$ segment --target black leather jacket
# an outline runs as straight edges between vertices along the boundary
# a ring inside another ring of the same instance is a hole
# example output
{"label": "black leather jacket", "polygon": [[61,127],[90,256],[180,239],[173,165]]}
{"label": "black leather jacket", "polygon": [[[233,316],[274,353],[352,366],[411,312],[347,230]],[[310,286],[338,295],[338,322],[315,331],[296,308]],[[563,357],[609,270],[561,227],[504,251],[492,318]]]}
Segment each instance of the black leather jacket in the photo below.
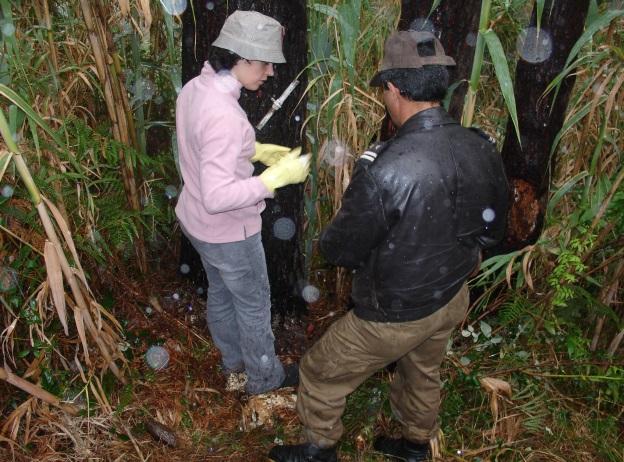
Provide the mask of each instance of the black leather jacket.
{"label": "black leather jacket", "polygon": [[342,199],[342,206],[334,219],[321,235],[320,249],[328,261],[354,270],[352,293],[355,314],[364,320],[387,322],[403,322],[426,317],[446,304],[459,290],[478,263],[480,250],[499,242],[504,230],[508,198],[508,186],[500,156],[491,142],[474,130],[463,128],[441,108],[433,108],[418,113],[404,123],[394,137],[374,152],[367,152],[357,161],[352,179]]}

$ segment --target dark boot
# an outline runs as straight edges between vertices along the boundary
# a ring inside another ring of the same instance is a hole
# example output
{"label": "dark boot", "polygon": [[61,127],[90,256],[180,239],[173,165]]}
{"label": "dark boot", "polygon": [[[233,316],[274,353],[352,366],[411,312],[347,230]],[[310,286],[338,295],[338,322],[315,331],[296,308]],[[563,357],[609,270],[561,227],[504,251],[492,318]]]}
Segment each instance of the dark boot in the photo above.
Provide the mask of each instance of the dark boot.
{"label": "dark boot", "polygon": [[430,451],[430,447],[429,443],[417,443],[411,442],[405,438],[395,439],[383,436],[379,436],[374,442],[373,446],[375,450],[387,456],[401,461],[410,462],[425,462],[429,460]]}
{"label": "dark boot", "polygon": [[285,375],[284,379],[278,388],[292,387],[296,387],[299,383],[299,367],[297,363],[295,363],[284,366]]}
{"label": "dark boot", "polygon": [[268,457],[275,462],[336,462],[338,461],[335,447],[326,448],[322,448],[310,443],[293,445],[274,446],[270,451]]}

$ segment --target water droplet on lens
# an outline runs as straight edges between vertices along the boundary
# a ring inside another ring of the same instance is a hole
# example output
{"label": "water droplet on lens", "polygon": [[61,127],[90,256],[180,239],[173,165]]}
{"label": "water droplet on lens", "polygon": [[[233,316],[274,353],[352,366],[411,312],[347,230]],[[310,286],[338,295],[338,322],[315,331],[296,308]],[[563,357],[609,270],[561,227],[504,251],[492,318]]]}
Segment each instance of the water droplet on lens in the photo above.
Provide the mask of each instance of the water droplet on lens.
{"label": "water droplet on lens", "polygon": [[4,266],[0,266],[0,292],[3,292],[11,290],[17,286],[17,272],[13,268]]}
{"label": "water droplet on lens", "polygon": [[435,27],[432,21],[426,18],[416,18],[410,23],[409,30],[416,31],[426,31],[430,32],[435,33]]}
{"label": "water droplet on lens", "polygon": [[518,37],[516,44],[517,51],[522,59],[530,63],[540,63],[545,61],[550,58],[553,50],[553,43],[550,34],[543,27],[539,30],[535,27],[529,27],[521,32]]}
{"label": "water droplet on lens", "polygon": [[165,195],[168,199],[172,199],[178,196],[178,191],[176,187],[172,185],[169,185],[165,187]]}
{"label": "water droplet on lens", "polygon": [[12,23],[6,23],[1,26],[2,34],[7,37],[12,36],[14,35],[15,31],[15,27]]}
{"label": "water droplet on lens", "polygon": [[291,218],[282,217],[275,221],[273,225],[273,233],[276,238],[283,240],[289,240],[294,236],[296,231],[296,227],[294,222]]}
{"label": "water droplet on lens", "polygon": [[214,2],[210,1],[209,0],[206,4],[206,8],[210,11],[214,10],[215,6]]}
{"label": "water droplet on lens", "polygon": [[178,300],[180,299],[180,295],[178,293],[174,293],[172,296],[172,297],[174,300]]}
{"label": "water droplet on lens", "polygon": [[489,223],[493,221],[495,218],[495,212],[494,210],[490,208],[486,208],[482,213],[482,216],[483,220]]}
{"label": "water droplet on lens", "polygon": [[471,32],[466,36],[465,42],[466,40],[466,44],[470,47],[474,47],[476,46],[477,38],[478,37],[477,33]]}
{"label": "water droplet on lens", "polygon": [[187,6],[187,0],[160,0],[161,3],[166,12],[170,15],[180,15],[186,10]]}
{"label": "water droplet on lens", "polygon": [[188,274],[190,271],[190,267],[188,264],[184,263],[180,265],[180,272],[183,274]]}
{"label": "water droplet on lens", "polygon": [[320,296],[320,290],[316,287],[312,285],[308,285],[303,288],[302,293],[302,298],[308,303],[314,303],[319,300]]}
{"label": "water droplet on lens", "polygon": [[321,147],[320,154],[319,154],[321,161],[332,166],[341,166],[345,164],[352,155],[346,145],[346,144],[341,141],[336,139],[332,139]]}
{"label": "water droplet on lens", "polygon": [[296,115],[294,118],[295,121],[298,122],[302,119],[301,118],[299,115]]}
{"label": "water droplet on lens", "polygon": [[12,197],[14,193],[14,189],[13,187],[9,185],[4,185],[6,186],[3,186],[0,192],[0,193],[3,197],[8,198]]}
{"label": "water droplet on lens", "polygon": [[156,370],[160,370],[166,367],[169,361],[169,354],[167,350],[161,346],[154,345],[150,347],[147,351],[145,355],[145,359],[147,363],[152,369]]}
{"label": "water droplet on lens", "polygon": [[262,355],[261,357],[261,361],[264,363],[268,362],[268,356],[266,355]]}

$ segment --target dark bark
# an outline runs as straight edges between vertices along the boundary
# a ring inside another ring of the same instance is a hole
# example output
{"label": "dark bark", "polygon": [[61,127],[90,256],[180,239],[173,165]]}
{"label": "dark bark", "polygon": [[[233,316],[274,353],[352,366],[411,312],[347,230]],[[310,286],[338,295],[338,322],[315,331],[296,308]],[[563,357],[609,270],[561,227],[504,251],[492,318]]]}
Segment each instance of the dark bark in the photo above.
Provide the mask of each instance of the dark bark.
{"label": "dark bark", "polygon": [[[546,61],[534,63],[519,59],[516,70],[515,92],[522,147],[518,141],[512,122],[508,122],[502,155],[512,194],[512,201],[508,217],[506,237],[497,252],[508,252],[536,242],[541,232],[547,203],[550,180],[550,172],[554,167],[557,158],[550,156],[551,147],[563,124],[568,103],[576,77],[572,74],[564,80],[557,97],[553,103],[553,94],[543,97],[546,87],[562,70],[571,49],[582,33],[590,0],[559,1],[546,0],[541,26],[551,37],[552,53]],[[534,11],[531,20],[531,26],[536,26],[536,12]]]}
{"label": "dark bark", "polygon": [[[273,98],[278,98],[290,83],[296,78],[300,79],[300,84],[262,130],[256,133],[258,141],[293,146],[302,145],[301,129],[305,116],[305,102],[301,98],[307,83],[304,75],[297,77],[307,64],[307,25],[305,0],[267,0],[263,1],[243,0],[215,0],[211,2],[193,0],[194,11],[189,7],[183,16],[183,83],[199,74],[211,43],[215,40],[227,15],[236,10],[254,10],[275,18],[285,27],[284,52],[287,63],[275,66],[275,75],[257,92],[242,91],[240,102],[254,127],[271,108]],[[300,295],[304,274],[300,241],[303,217],[303,186],[297,185],[278,189],[274,200],[267,200],[267,207],[263,215],[263,225],[262,236],[266,254],[271,290],[272,306],[279,314],[289,311],[302,312],[306,306]],[[275,236],[273,230],[275,222],[281,218],[287,218],[295,224],[296,233],[292,238],[283,240]],[[257,164],[257,174],[264,168]]]}
{"label": "dark bark", "polygon": [[[461,117],[468,80],[471,72],[478,29],[481,0],[444,1],[429,15],[432,4],[432,0],[403,0],[398,30],[406,30],[411,29],[433,31],[439,38],[447,55],[453,57],[456,62],[456,66],[450,68],[450,82],[464,81],[455,88],[449,107],[449,113],[459,121]],[[381,129],[381,139],[387,139],[394,133],[395,129],[389,117],[387,115]]]}
{"label": "dark bark", "polygon": [[[482,0],[442,1],[428,18],[432,4],[430,0],[423,1],[403,0],[400,22],[398,26],[399,30],[406,30],[420,27],[426,30],[431,26],[443,45],[446,54],[454,58],[456,66],[451,68],[451,83],[462,80],[467,81],[471,72],[474,55],[481,6]],[[458,120],[461,118],[464,100],[467,89],[467,83],[465,82],[455,89],[449,108],[449,113]]]}

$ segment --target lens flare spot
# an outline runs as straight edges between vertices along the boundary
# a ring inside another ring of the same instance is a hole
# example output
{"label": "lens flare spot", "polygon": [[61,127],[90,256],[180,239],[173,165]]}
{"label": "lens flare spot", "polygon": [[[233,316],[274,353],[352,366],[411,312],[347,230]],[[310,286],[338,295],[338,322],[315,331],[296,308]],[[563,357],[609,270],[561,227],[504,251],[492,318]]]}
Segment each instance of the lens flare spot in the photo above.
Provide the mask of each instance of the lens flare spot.
{"label": "lens flare spot", "polygon": [[485,222],[489,223],[493,221],[494,221],[496,215],[494,210],[490,208],[486,208],[482,213],[482,217]]}
{"label": "lens flare spot", "polygon": [[550,58],[553,51],[553,43],[550,34],[543,27],[539,30],[535,27],[528,27],[519,34],[516,44],[517,51],[522,59],[533,64],[543,62]]}
{"label": "lens flare spot", "polygon": [[295,234],[296,230],[296,226],[293,220],[289,218],[283,217],[276,220],[273,225],[273,233],[275,237],[281,240],[288,240],[292,238]]}
{"label": "lens flare spot", "polygon": [[180,15],[186,10],[187,6],[187,0],[160,0],[161,3],[165,11],[170,15]]}
{"label": "lens flare spot", "polygon": [[320,297],[320,290],[316,287],[312,285],[308,285],[303,288],[302,293],[302,298],[308,303],[314,303],[318,301]]}
{"label": "lens flare spot", "polygon": [[145,359],[147,363],[151,368],[155,370],[159,370],[163,369],[168,365],[169,359],[169,354],[167,350],[161,346],[155,345],[150,347],[147,351],[145,355]]}

